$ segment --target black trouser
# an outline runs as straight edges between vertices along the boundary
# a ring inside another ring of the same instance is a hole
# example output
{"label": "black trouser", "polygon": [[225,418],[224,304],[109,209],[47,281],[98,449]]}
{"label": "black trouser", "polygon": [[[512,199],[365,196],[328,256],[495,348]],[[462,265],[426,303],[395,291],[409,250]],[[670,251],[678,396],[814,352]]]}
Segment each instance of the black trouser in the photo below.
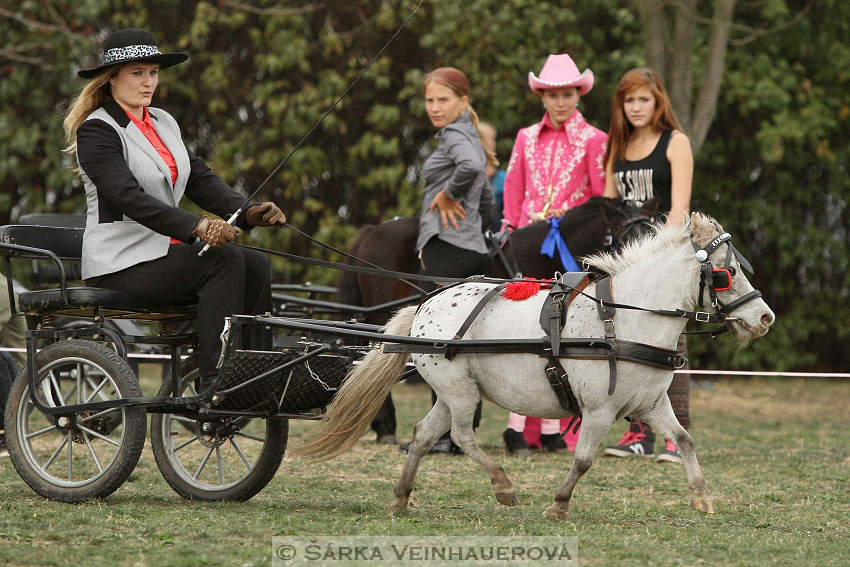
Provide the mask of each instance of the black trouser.
{"label": "black trouser", "polygon": [[[487,273],[489,267],[487,254],[482,254],[469,250],[460,248],[443,241],[434,235],[423,248],[420,265],[420,272],[425,275],[458,278]],[[480,422],[482,407],[482,403],[478,402],[473,421],[473,428],[477,428]],[[427,291],[435,290],[438,284],[431,282],[420,282],[420,286]],[[436,402],[436,394],[432,389],[432,403]],[[441,439],[450,438],[450,431],[443,435]]]}
{"label": "black trouser", "polygon": [[0,351],[0,431],[4,430],[4,413],[7,400],[10,389],[13,382],[19,373],[20,369],[10,353],[5,351]]}
{"label": "black trouser", "polygon": [[[231,245],[209,249],[202,257],[197,256],[204,243],[170,245],[167,256],[138,264],[117,272],[88,279],[86,285],[130,292],[155,305],[183,305],[198,304],[197,326],[199,338],[199,368],[202,376],[216,375],[216,366],[221,350],[220,335],[223,329],[224,318],[236,314],[254,315],[271,312],[271,270],[267,257],[260,252]],[[272,345],[272,333],[255,325],[247,327],[242,339],[243,348],[268,350]]]}

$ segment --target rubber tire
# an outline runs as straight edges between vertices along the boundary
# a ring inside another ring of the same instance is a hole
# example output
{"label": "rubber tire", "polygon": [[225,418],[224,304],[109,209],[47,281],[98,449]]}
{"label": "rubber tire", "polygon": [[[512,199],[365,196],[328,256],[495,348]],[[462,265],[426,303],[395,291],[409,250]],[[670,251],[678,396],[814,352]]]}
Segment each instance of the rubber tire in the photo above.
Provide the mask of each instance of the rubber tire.
{"label": "rubber tire", "polygon": [[[284,456],[288,439],[288,420],[284,418],[266,418],[266,433],[264,445],[251,472],[234,484],[224,489],[204,488],[191,483],[177,467],[171,458],[165,444],[166,437],[163,428],[170,414],[156,413],[152,415],[150,433],[152,450],[158,467],[163,477],[176,493],[185,498],[206,501],[246,501],[261,491],[274,477]],[[196,358],[188,358],[181,367],[182,383],[187,385],[198,378]],[[159,392],[160,396],[172,396],[170,375],[164,382]]]}
{"label": "rubber tire", "polygon": [[[96,498],[104,498],[119,488],[131,474],[138,462],[144,447],[147,420],[145,411],[141,406],[123,408],[123,432],[118,449],[111,461],[100,475],[89,483],[76,487],[66,487],[52,482],[37,473],[22,446],[18,421],[24,397],[29,401],[29,386],[27,372],[25,367],[14,381],[6,404],[6,439],[12,463],[20,476],[35,492],[49,499],[70,503],[77,503]],[[48,365],[52,367],[66,359],[70,362],[76,358],[100,367],[114,381],[121,398],[142,396],[136,376],[125,362],[114,350],[93,341],[73,339],[51,344],[38,352],[39,379]],[[31,412],[41,412],[32,405]]]}

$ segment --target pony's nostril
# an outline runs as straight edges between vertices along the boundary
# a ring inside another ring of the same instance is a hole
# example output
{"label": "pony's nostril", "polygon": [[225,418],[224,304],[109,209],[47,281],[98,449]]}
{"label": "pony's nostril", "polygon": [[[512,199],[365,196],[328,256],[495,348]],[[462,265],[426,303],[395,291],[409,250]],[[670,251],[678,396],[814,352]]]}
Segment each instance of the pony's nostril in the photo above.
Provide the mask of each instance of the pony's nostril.
{"label": "pony's nostril", "polygon": [[768,326],[772,324],[774,320],[774,319],[773,315],[769,313],[764,313],[761,318],[761,322],[764,326]]}

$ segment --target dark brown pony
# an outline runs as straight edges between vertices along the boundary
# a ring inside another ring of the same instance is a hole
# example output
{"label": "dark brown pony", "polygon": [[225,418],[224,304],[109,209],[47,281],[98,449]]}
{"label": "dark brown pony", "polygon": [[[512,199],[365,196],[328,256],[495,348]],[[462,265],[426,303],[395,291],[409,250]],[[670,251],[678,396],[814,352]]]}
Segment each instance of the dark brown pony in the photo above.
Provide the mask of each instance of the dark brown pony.
{"label": "dark brown pony", "polygon": [[[567,211],[560,223],[560,232],[575,260],[608,247],[615,248],[642,230],[653,218],[657,209],[657,199],[653,199],[639,208],[617,199],[594,197],[583,204]],[[364,225],[349,251],[351,255],[389,270],[414,274],[418,273],[418,262],[414,248],[418,234],[419,218],[405,217],[391,220],[378,225]],[[564,271],[558,252],[551,258],[540,253],[541,246],[550,230],[548,223],[538,222],[513,232],[507,242],[492,258],[489,276],[503,278],[513,278],[513,266],[526,277],[551,278],[556,271]],[[368,307],[411,296],[411,303],[417,302],[419,291],[399,279],[343,271],[338,287],[337,301],[344,304]],[[395,414],[392,400],[389,396],[371,424],[377,433],[379,441],[395,439]],[[390,312],[367,314],[364,322],[381,325],[387,322]]]}

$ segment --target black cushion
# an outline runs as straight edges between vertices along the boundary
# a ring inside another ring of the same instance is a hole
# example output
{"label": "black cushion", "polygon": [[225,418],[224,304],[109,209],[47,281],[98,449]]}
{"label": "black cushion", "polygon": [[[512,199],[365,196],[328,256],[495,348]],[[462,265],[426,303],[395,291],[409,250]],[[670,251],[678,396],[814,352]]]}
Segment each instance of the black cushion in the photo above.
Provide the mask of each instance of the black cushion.
{"label": "black cushion", "polygon": [[193,305],[173,306],[166,306],[154,305],[132,294],[126,292],[102,288],[88,287],[68,287],[67,291],[68,295],[68,304],[63,303],[61,289],[56,289],[22,292],[19,296],[19,304],[21,311],[32,313],[51,312],[73,314],[88,314],[98,305],[102,311],[112,312],[177,315],[197,313],[197,307]]}

